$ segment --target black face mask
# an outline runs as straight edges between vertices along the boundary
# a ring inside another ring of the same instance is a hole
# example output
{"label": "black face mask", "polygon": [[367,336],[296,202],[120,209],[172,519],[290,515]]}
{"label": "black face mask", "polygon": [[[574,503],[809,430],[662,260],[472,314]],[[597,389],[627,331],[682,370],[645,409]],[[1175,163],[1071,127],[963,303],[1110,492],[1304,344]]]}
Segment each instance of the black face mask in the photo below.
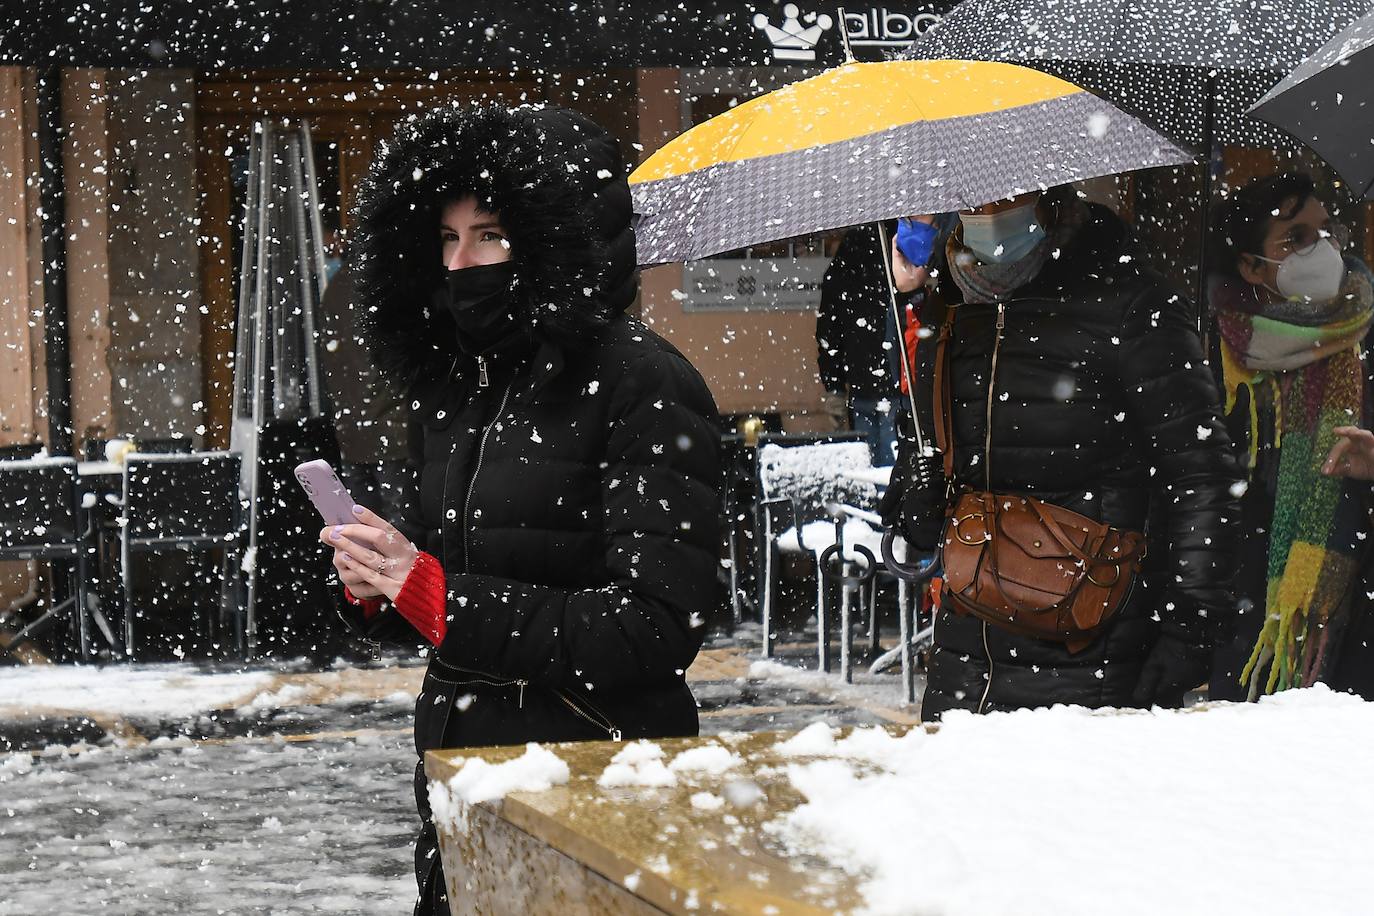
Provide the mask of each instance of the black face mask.
{"label": "black face mask", "polygon": [[515,265],[511,260],[447,271],[436,297],[448,311],[457,326],[457,343],[464,353],[471,356],[484,355],[517,338],[523,330],[515,314],[512,292]]}

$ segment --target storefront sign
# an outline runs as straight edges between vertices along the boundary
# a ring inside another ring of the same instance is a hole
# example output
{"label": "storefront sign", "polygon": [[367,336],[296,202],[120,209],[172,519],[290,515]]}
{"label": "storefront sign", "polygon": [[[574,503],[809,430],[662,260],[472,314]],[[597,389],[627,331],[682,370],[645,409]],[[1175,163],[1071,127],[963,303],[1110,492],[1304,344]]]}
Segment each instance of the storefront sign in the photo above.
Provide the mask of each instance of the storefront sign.
{"label": "storefront sign", "polygon": [[821,281],[830,261],[827,257],[812,256],[798,258],[710,259],[688,262],[684,265],[683,306],[685,312],[784,310],[814,310],[819,308]]}
{"label": "storefront sign", "polygon": [[932,27],[940,21],[941,15],[929,9],[918,12],[911,12],[876,7],[852,12],[847,10],[844,17],[844,28],[852,48],[870,47],[887,49],[900,52],[908,49]]}
{"label": "storefront sign", "polygon": [[[833,57],[837,48],[842,53],[843,41],[831,15],[815,10],[805,10],[796,3],[787,3],[775,14],[756,12],[752,23],[771,47],[773,58],[780,63],[810,62]],[[851,49],[859,56],[862,49],[874,49],[886,56],[907,50],[942,18],[936,6],[928,4],[907,10],[884,7],[847,7],[843,15],[843,30]]]}
{"label": "storefront sign", "polygon": [[824,13],[809,13],[803,18],[797,5],[789,3],[783,7],[781,21],[775,25],[765,13],[756,13],[753,19],[755,28],[762,32],[772,47],[773,58],[786,62],[816,61],[816,48],[824,34],[833,24],[832,16]]}

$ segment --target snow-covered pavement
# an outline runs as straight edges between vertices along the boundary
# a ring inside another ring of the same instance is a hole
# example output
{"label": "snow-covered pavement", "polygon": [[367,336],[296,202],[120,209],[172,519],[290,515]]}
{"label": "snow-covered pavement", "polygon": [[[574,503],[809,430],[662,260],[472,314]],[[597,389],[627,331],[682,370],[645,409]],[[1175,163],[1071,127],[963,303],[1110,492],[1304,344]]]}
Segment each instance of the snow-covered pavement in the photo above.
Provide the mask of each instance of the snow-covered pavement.
{"label": "snow-covered pavement", "polygon": [[22,916],[62,912],[143,914],[306,913],[363,914],[407,912],[415,897],[409,847],[416,825],[411,787],[414,756],[407,728],[344,739],[300,742],[266,739],[223,743],[161,742],[137,748],[94,748],[73,755],[16,753],[0,759],[0,914]]}
{"label": "snow-covered pavement", "polygon": [[[294,664],[271,670],[203,670],[193,665],[0,667],[0,916],[24,916],[73,911],[188,916],[229,913],[328,914],[408,912],[415,896],[410,847],[417,824],[412,793],[411,705],[423,671],[420,659],[312,672]],[[774,663],[753,663],[739,647],[703,651],[688,676],[701,708],[702,732],[797,728],[821,719],[837,726],[914,722],[914,710],[902,709],[895,677],[859,675],[859,686]],[[813,660],[798,646],[796,663]]]}
{"label": "snow-covered pavement", "polygon": [[275,670],[207,671],[188,665],[82,667],[46,666],[0,669],[0,738],[23,749],[0,758],[0,914],[21,916],[70,911],[73,900],[85,911],[130,914],[312,913],[355,914],[407,912],[415,897],[410,848],[417,824],[412,793],[411,707],[422,669],[413,664],[314,672],[290,664]]}

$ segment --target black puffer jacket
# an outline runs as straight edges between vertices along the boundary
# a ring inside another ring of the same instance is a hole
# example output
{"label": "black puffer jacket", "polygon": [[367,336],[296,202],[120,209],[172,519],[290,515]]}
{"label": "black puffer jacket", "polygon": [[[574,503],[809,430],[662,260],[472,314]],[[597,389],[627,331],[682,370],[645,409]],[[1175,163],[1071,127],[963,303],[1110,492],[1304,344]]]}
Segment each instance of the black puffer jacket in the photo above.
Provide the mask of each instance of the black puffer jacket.
{"label": "black puffer jacket", "polygon": [[[580,115],[557,109],[454,108],[438,111],[404,127],[374,165],[359,200],[360,293],[374,315],[372,331],[378,361],[405,381],[419,436],[412,436],[420,478],[418,502],[401,527],[418,546],[442,561],[448,589],[447,635],[433,655],[416,708],[416,750],[525,742],[696,734],[696,706],[683,677],[701,642],[705,622],[724,602],[718,579],[719,435],[716,407],[699,373],[670,345],[624,313],[637,289],[629,194],[618,148],[605,132]],[[448,312],[428,307],[442,274],[437,226],[441,200],[470,193],[498,215],[510,239],[520,311],[531,326],[530,344],[490,359],[489,386],[482,386],[473,360],[460,356]],[[392,609],[367,624],[350,608],[351,623],[374,638],[417,641],[413,628]],[[423,896],[433,884],[431,827],[416,851]]]}
{"label": "black puffer jacket", "polygon": [[[922,716],[932,720],[949,708],[996,710],[1067,703],[1091,706],[1128,705],[1146,657],[1164,627],[1191,645],[1206,645],[1211,624],[1232,608],[1227,588],[1232,566],[1237,472],[1219,415],[1219,395],[1204,361],[1188,302],[1164,292],[1161,281],[1132,257],[1124,227],[1109,210],[1093,206],[1070,244],[1007,303],[993,397],[990,469],[984,452],[989,379],[996,329],[997,305],[959,304],[949,346],[955,487],[968,487],[992,490],[1027,493],[1118,527],[1148,532],[1150,553],[1146,571],[1129,599],[1093,644],[1074,655],[1059,643],[1024,638],[947,611],[940,614]],[[942,478],[924,491],[907,485],[914,448],[905,440],[884,511],[918,547],[933,549],[943,520],[946,488]],[[933,341],[920,347],[918,402],[924,430],[932,431],[931,390],[936,349]],[[961,299],[951,283],[943,291],[948,302]],[[943,316],[925,316],[932,327]]]}
{"label": "black puffer jacket", "polygon": [[885,346],[890,319],[890,307],[884,267],[876,230],[867,225],[849,230],[843,239],[823,278],[816,330],[818,371],[823,385],[830,393],[874,399],[895,397],[895,354]]}

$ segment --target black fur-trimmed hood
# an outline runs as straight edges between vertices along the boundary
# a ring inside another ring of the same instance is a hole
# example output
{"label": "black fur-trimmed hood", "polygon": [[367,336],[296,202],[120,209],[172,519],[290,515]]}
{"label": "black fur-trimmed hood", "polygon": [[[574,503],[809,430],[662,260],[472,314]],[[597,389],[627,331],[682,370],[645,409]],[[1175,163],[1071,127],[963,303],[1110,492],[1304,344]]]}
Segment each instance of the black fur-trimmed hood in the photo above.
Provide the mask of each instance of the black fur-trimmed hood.
{"label": "black fur-trimmed hood", "polygon": [[475,194],[482,207],[498,214],[512,246],[517,313],[530,323],[536,342],[571,348],[594,337],[609,320],[632,305],[638,286],[629,191],[620,151],[614,139],[591,120],[567,109],[465,104],[447,105],[401,123],[393,140],[382,143],[359,190],[354,241],[358,297],[374,358],[386,373],[406,385],[422,375],[447,371],[458,351],[451,317],[432,306],[433,292],[443,279],[438,224],[443,203],[457,197]]}

